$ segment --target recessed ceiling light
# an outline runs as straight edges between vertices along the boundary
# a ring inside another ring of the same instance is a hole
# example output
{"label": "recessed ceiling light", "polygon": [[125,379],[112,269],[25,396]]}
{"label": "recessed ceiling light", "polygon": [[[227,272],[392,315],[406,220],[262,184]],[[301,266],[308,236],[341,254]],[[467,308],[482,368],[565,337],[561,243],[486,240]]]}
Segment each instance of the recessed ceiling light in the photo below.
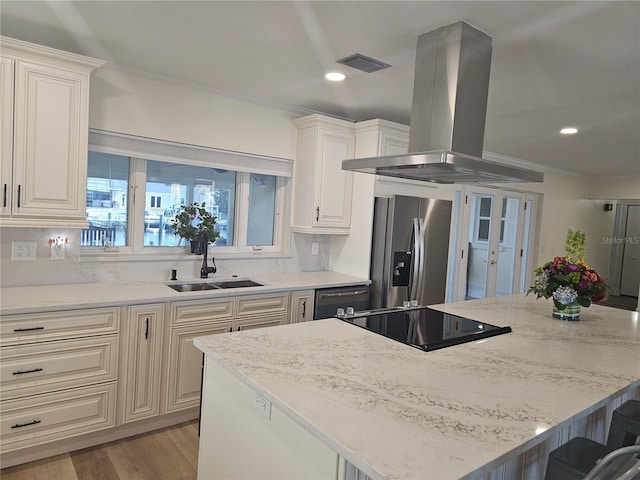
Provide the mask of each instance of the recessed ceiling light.
{"label": "recessed ceiling light", "polygon": [[337,72],[330,72],[325,75],[325,79],[332,81],[341,81],[345,79],[345,75],[341,73]]}
{"label": "recessed ceiling light", "polygon": [[573,127],[568,127],[560,130],[560,133],[565,135],[569,135],[574,134],[578,132],[578,129]]}

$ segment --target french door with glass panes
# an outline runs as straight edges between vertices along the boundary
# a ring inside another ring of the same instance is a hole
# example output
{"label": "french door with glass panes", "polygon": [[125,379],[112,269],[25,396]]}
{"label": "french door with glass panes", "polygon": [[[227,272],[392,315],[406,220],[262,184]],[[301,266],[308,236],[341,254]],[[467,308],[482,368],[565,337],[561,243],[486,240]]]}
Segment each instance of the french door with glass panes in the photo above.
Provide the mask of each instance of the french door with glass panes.
{"label": "french door with glass panes", "polygon": [[458,250],[458,281],[456,291],[456,300],[482,298],[513,294],[525,291],[527,266],[529,254],[529,242],[533,205],[533,198],[524,193],[473,186],[466,186],[464,194],[463,221]]}

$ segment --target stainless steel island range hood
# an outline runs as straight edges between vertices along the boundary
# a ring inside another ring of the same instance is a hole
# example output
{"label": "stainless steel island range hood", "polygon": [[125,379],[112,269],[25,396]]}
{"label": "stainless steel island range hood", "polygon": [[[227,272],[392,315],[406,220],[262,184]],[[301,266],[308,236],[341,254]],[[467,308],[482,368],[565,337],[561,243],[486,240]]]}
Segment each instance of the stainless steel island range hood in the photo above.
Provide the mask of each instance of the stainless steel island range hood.
{"label": "stainless steel island range hood", "polygon": [[346,170],[438,183],[542,182],[543,173],[482,159],[492,47],[490,37],[464,22],[459,22],[419,36],[417,47],[413,99],[410,123],[409,154],[344,160],[342,168]]}

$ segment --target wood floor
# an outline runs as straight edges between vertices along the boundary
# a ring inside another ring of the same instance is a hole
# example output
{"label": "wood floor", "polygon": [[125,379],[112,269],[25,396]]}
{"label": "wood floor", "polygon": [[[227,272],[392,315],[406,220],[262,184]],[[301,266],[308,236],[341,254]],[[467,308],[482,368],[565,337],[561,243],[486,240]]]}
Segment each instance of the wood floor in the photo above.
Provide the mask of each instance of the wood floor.
{"label": "wood floor", "polygon": [[117,441],[0,470],[0,479],[5,480],[195,480],[197,476],[197,462],[199,439],[197,433],[197,421],[191,421],[145,434],[136,436]]}

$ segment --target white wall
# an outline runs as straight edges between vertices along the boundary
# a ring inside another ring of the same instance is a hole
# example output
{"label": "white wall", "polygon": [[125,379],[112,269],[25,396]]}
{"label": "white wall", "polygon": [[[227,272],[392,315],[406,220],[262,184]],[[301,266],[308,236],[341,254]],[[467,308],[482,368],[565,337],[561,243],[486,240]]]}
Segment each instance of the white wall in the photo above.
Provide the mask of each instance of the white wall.
{"label": "white wall", "polygon": [[[586,198],[592,199],[609,200],[633,200],[640,199],[640,174],[628,176],[618,177],[594,176],[588,180],[588,193]],[[638,170],[640,170],[640,158],[638,161]]]}
{"label": "white wall", "polygon": [[280,109],[261,105],[244,100],[227,97],[206,89],[169,83],[115,69],[105,65],[92,75],[91,84],[89,124],[92,128],[190,144],[284,158],[293,159],[295,154],[296,131],[291,120],[302,115]]}

